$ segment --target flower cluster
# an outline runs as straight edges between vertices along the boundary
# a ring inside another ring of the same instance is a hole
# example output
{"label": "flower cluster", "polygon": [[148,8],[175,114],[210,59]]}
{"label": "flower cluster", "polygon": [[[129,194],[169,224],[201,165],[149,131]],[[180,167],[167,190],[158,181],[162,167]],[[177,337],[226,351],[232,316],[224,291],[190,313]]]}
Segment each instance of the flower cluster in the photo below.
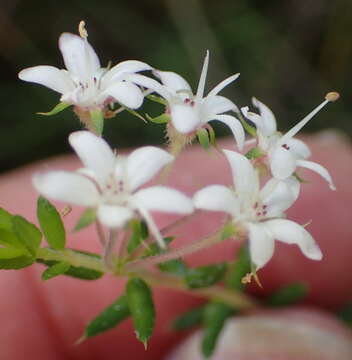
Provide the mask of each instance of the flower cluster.
{"label": "flower cluster", "polygon": [[[146,95],[151,95],[164,104],[171,149],[175,142],[192,142],[201,131],[211,138],[213,133],[208,122],[216,120],[226,124],[233,133],[235,147],[241,152],[222,150],[222,155],[228,162],[232,171],[233,183],[228,187],[221,185],[210,185],[197,191],[192,199],[177,190],[160,184],[139,189],[162,170],[162,179],[166,178],[177,152],[170,153],[164,150],[150,146],[139,148],[127,156],[117,155],[101,137],[88,131],[80,131],[69,135],[69,142],[85,167],[74,172],[53,171],[36,174],[33,179],[34,187],[45,197],[71,204],[92,208],[96,214],[96,221],[108,229],[123,231],[129,228],[131,219],[142,219],[147,225],[152,236],[162,248],[166,248],[162,235],[150,213],[154,211],[190,215],[195,209],[223,212],[230,216],[230,221],[235,230],[233,235],[248,242],[251,260],[255,270],[262,268],[273,256],[275,239],[288,244],[297,244],[305,256],[318,261],[323,257],[319,247],[305,227],[286,218],[285,212],[299,197],[301,182],[296,172],[298,167],[305,167],[316,172],[325,179],[331,189],[336,190],[333,181],[328,171],[322,165],[306,160],[310,155],[310,150],[304,142],[293,137],[324,106],[338,98],[338,93],[328,93],[323,103],[285,134],[278,132],[275,116],[265,104],[253,97],[253,105],[259,110],[259,114],[249,111],[249,107],[238,108],[234,102],[218,93],[238,78],[239,74],[233,75],[222,81],[205,96],[204,91],[209,62],[209,51],[206,55],[195,95],[186,79],[173,72],[158,70],[143,62],[135,60],[124,61],[110,68],[102,68],[98,57],[87,39],[88,35],[82,22],[79,28],[80,36],[67,33],[60,35],[59,45],[67,70],[61,70],[51,66],[38,66],[22,70],[19,75],[20,79],[40,84],[61,93],[61,103],[74,106],[76,112],[89,130],[90,128],[86,115],[98,110],[105,118],[117,103],[123,109],[140,109]],[[252,139],[245,142],[245,129],[251,129]],[[148,76],[139,73],[149,72]]]}

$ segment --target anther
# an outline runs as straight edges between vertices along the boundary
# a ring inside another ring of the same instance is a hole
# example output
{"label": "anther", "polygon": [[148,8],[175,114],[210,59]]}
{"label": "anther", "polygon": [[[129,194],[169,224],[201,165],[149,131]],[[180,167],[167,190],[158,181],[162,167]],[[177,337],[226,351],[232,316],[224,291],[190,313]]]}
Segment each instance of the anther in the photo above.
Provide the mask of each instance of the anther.
{"label": "anther", "polygon": [[287,150],[290,150],[290,148],[287,144],[283,144],[282,147]]}
{"label": "anther", "polygon": [[81,20],[83,21],[80,21],[78,29],[79,33],[80,36],[84,39],[86,39],[88,37],[88,33],[85,27],[85,21]]}
{"label": "anther", "polygon": [[326,94],[325,99],[330,102],[334,102],[338,100],[340,96],[341,95],[337,92],[330,92]]}

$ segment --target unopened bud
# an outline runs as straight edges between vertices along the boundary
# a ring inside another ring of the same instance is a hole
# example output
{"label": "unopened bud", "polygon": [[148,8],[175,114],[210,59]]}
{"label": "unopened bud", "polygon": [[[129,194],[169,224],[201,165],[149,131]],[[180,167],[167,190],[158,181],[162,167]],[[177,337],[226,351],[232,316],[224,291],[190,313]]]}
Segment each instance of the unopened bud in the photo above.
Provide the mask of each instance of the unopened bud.
{"label": "unopened bud", "polygon": [[330,102],[334,102],[338,100],[340,96],[341,95],[337,92],[330,92],[326,94],[325,99],[329,101]]}

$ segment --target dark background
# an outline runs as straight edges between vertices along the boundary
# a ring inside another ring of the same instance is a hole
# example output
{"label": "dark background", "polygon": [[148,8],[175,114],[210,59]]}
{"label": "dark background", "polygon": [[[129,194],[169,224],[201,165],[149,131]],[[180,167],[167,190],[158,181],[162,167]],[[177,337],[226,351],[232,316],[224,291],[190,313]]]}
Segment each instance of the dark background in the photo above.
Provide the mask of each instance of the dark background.
{"label": "dark background", "polygon": [[[350,135],[352,127],[351,111],[352,25],[352,0],[286,0],[282,1],[266,0],[207,1],[203,0],[41,0],[0,0],[0,48],[1,90],[0,171],[4,171],[41,158],[69,151],[67,140],[68,133],[80,128],[79,122],[70,109],[52,117],[36,115],[37,111],[49,111],[58,101],[60,95],[39,85],[22,82],[16,78],[18,71],[26,67],[45,64],[63,68],[63,62],[57,46],[58,36],[63,32],[76,32],[80,20],[86,20],[89,39],[104,65],[110,60],[113,64],[128,59],[138,59],[149,63],[157,68],[175,71],[187,78],[192,85],[196,86],[206,48],[211,50],[211,60],[207,85],[209,89],[229,75],[240,71],[241,79],[223,92],[239,106],[249,105],[252,94],[270,106],[280,121],[280,129],[284,130],[292,126],[321,101],[326,92],[333,90],[340,91],[342,99],[319,114],[304,130],[309,132],[330,128],[337,128]],[[118,148],[140,144],[161,142],[163,138],[163,126],[145,124],[126,113],[106,122],[105,137]],[[147,103],[145,111],[157,115],[162,109],[157,105]],[[216,130],[225,135],[225,129],[220,126]]]}

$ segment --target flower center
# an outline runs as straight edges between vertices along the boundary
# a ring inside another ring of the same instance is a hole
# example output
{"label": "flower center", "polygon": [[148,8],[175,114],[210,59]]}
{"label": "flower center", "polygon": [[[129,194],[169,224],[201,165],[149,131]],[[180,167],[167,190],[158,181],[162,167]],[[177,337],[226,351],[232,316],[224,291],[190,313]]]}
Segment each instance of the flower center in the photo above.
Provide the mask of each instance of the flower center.
{"label": "flower center", "polygon": [[102,195],[104,202],[111,205],[115,205],[124,206],[126,205],[129,194],[126,184],[123,180],[124,179],[116,179],[116,177],[112,174],[111,173],[103,189],[102,190]]}

